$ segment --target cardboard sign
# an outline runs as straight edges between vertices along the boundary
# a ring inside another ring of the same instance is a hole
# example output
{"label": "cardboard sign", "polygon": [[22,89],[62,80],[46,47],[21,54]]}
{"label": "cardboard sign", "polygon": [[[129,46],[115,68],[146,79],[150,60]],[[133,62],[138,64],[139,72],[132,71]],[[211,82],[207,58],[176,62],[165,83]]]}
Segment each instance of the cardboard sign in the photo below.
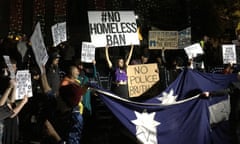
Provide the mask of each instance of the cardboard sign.
{"label": "cardboard sign", "polygon": [[47,51],[45,46],[44,41],[41,30],[40,24],[39,21],[35,27],[35,29],[30,39],[32,46],[33,51],[36,59],[37,64],[38,64],[41,71],[42,72],[43,72],[42,67],[42,65],[45,65],[48,59],[48,56]]}
{"label": "cardboard sign", "polygon": [[81,57],[81,61],[83,62],[90,63],[94,62],[92,61],[95,60],[95,46],[88,42],[82,42],[82,46]]}
{"label": "cardboard sign", "polygon": [[184,50],[188,56],[189,59],[191,59],[195,57],[199,54],[203,54],[204,52],[202,48],[199,43],[196,43],[194,44],[184,48]]}
{"label": "cardboard sign", "polygon": [[164,48],[167,49],[177,49],[178,47],[178,31],[149,31],[149,49],[160,49]]}
{"label": "cardboard sign", "polygon": [[26,94],[27,96],[31,97],[33,96],[32,91],[31,76],[31,75],[28,70],[19,70],[18,72],[17,70],[16,79],[16,83],[17,81],[16,86],[17,86],[16,93],[16,100],[18,100],[23,99]]}
{"label": "cardboard sign", "polygon": [[133,11],[89,11],[88,14],[89,23],[89,27],[91,38],[91,42],[97,47],[115,46],[140,45],[138,44],[140,44],[138,36],[137,25],[135,15]]}
{"label": "cardboard sign", "polygon": [[159,77],[158,68],[157,64],[153,63],[155,64],[149,64],[133,65],[129,65],[127,68],[128,80],[128,84],[129,96],[131,97],[135,97],[139,96],[145,92],[149,89],[156,83],[159,81]]}
{"label": "cardboard sign", "polygon": [[223,62],[224,64],[228,64],[230,63],[235,64],[237,63],[236,48],[235,44],[225,44],[227,45],[222,45]]}
{"label": "cardboard sign", "polygon": [[54,47],[55,47],[61,43],[67,41],[67,35],[66,26],[66,22],[61,22],[63,23],[58,23],[54,25],[51,27],[53,42]]}

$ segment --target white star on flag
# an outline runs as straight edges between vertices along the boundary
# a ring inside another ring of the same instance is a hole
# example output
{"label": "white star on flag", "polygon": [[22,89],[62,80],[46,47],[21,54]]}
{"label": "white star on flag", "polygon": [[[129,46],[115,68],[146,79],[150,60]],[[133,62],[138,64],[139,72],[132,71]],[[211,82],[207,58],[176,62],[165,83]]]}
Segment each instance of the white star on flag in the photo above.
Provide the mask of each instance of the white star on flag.
{"label": "white star on flag", "polygon": [[174,97],[173,93],[174,95],[174,91],[172,88],[169,93],[165,92],[163,92],[162,97],[158,98],[158,100],[160,100],[162,104],[171,104],[175,102],[176,102],[177,96],[176,94]]}
{"label": "white star on flag", "polygon": [[156,113],[155,112],[151,113],[143,112],[144,113],[139,113],[135,111],[135,112],[137,119],[133,120],[132,119],[132,123],[136,125],[136,135],[137,137],[142,143],[147,144],[156,144],[157,142],[157,126],[160,125],[160,122],[154,120],[154,118]]}

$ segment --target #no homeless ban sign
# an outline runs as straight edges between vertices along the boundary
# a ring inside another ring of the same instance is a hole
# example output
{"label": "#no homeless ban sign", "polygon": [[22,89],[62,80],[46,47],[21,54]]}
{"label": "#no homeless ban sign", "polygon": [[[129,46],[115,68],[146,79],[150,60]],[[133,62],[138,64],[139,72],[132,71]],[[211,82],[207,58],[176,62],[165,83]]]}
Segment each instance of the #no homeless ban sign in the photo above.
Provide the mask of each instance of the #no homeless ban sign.
{"label": "#no homeless ban sign", "polygon": [[158,68],[157,64],[153,63],[154,64],[147,64],[133,65],[129,65],[127,68],[128,80],[128,84],[129,96],[132,97],[136,97],[141,95],[149,89],[156,83],[159,81],[159,77]]}
{"label": "#no homeless ban sign", "polygon": [[135,16],[134,11],[89,11],[88,13],[89,25],[89,29],[91,37],[91,42],[92,42],[94,46],[98,47],[115,46],[116,46],[139,45],[140,44],[138,36],[137,25]]}

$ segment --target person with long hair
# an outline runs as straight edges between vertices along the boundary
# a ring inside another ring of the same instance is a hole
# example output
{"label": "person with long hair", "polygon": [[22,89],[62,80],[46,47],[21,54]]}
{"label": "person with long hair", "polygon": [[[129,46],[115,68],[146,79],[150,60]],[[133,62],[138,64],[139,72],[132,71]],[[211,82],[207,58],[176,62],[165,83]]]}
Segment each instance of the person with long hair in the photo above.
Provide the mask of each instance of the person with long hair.
{"label": "person with long hair", "polygon": [[111,91],[117,95],[124,98],[128,98],[129,96],[128,91],[128,87],[127,83],[128,79],[126,69],[130,61],[133,51],[134,46],[132,44],[131,47],[130,51],[126,60],[125,60],[122,58],[118,58],[117,61],[116,66],[114,67],[109,57],[109,53],[108,51],[109,47],[107,46],[105,49],[106,61],[107,59],[108,67],[111,69],[112,73],[112,78]]}

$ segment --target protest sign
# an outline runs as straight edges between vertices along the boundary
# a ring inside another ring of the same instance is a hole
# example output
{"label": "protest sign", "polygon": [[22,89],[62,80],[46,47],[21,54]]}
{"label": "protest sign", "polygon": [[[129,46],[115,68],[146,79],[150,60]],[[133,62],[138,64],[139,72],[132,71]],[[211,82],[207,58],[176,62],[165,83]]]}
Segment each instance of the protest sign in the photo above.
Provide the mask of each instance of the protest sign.
{"label": "protest sign", "polygon": [[32,97],[33,96],[32,91],[31,76],[31,75],[28,70],[19,70],[18,72],[17,70],[16,79],[16,83],[17,81],[16,86],[17,86],[16,93],[16,100],[18,100],[23,99],[26,94],[28,97]]}
{"label": "protest sign", "polygon": [[169,49],[177,49],[178,47],[178,31],[149,31],[149,49],[164,49],[162,48]]}
{"label": "protest sign", "polygon": [[191,27],[189,27],[187,28],[182,30],[178,32],[178,48],[181,49],[182,49],[190,45],[191,45]]}
{"label": "protest sign", "polygon": [[159,77],[158,68],[157,64],[153,63],[155,64],[147,64],[133,65],[129,65],[127,68],[128,80],[128,84],[129,96],[131,97],[135,97],[139,96],[145,92],[149,89],[156,83],[159,81]]}
{"label": "protest sign", "polygon": [[88,42],[82,42],[82,46],[81,57],[81,61],[83,62],[90,63],[94,62],[92,61],[95,60],[95,46]]}
{"label": "protest sign", "polygon": [[35,27],[35,29],[30,39],[30,40],[32,47],[35,57],[37,64],[38,64],[41,71],[42,72],[43,72],[42,65],[45,65],[48,59],[48,56],[47,51],[45,46],[44,41],[41,30],[40,24],[39,21]]}
{"label": "protest sign", "polygon": [[226,45],[222,45],[223,62],[225,64],[230,64],[228,63],[236,64],[237,62],[236,52],[236,48],[235,44],[224,44]]}
{"label": "protest sign", "polygon": [[115,46],[140,45],[137,29],[137,25],[135,15],[133,11],[89,11],[88,14],[89,23],[89,27],[91,38],[91,42],[92,42],[94,46],[98,47]]}
{"label": "protest sign", "polygon": [[53,46],[55,47],[61,43],[67,41],[67,37],[66,26],[66,22],[61,22],[63,23],[58,23],[54,25],[51,27],[53,42]]}
{"label": "protest sign", "polygon": [[15,78],[15,71],[10,60],[10,57],[5,55],[3,57],[6,64],[10,73],[10,78],[13,79]]}
{"label": "protest sign", "polygon": [[184,48],[184,50],[188,56],[189,59],[195,58],[198,54],[203,54],[204,53],[202,48],[199,43],[196,43],[194,44]]}

